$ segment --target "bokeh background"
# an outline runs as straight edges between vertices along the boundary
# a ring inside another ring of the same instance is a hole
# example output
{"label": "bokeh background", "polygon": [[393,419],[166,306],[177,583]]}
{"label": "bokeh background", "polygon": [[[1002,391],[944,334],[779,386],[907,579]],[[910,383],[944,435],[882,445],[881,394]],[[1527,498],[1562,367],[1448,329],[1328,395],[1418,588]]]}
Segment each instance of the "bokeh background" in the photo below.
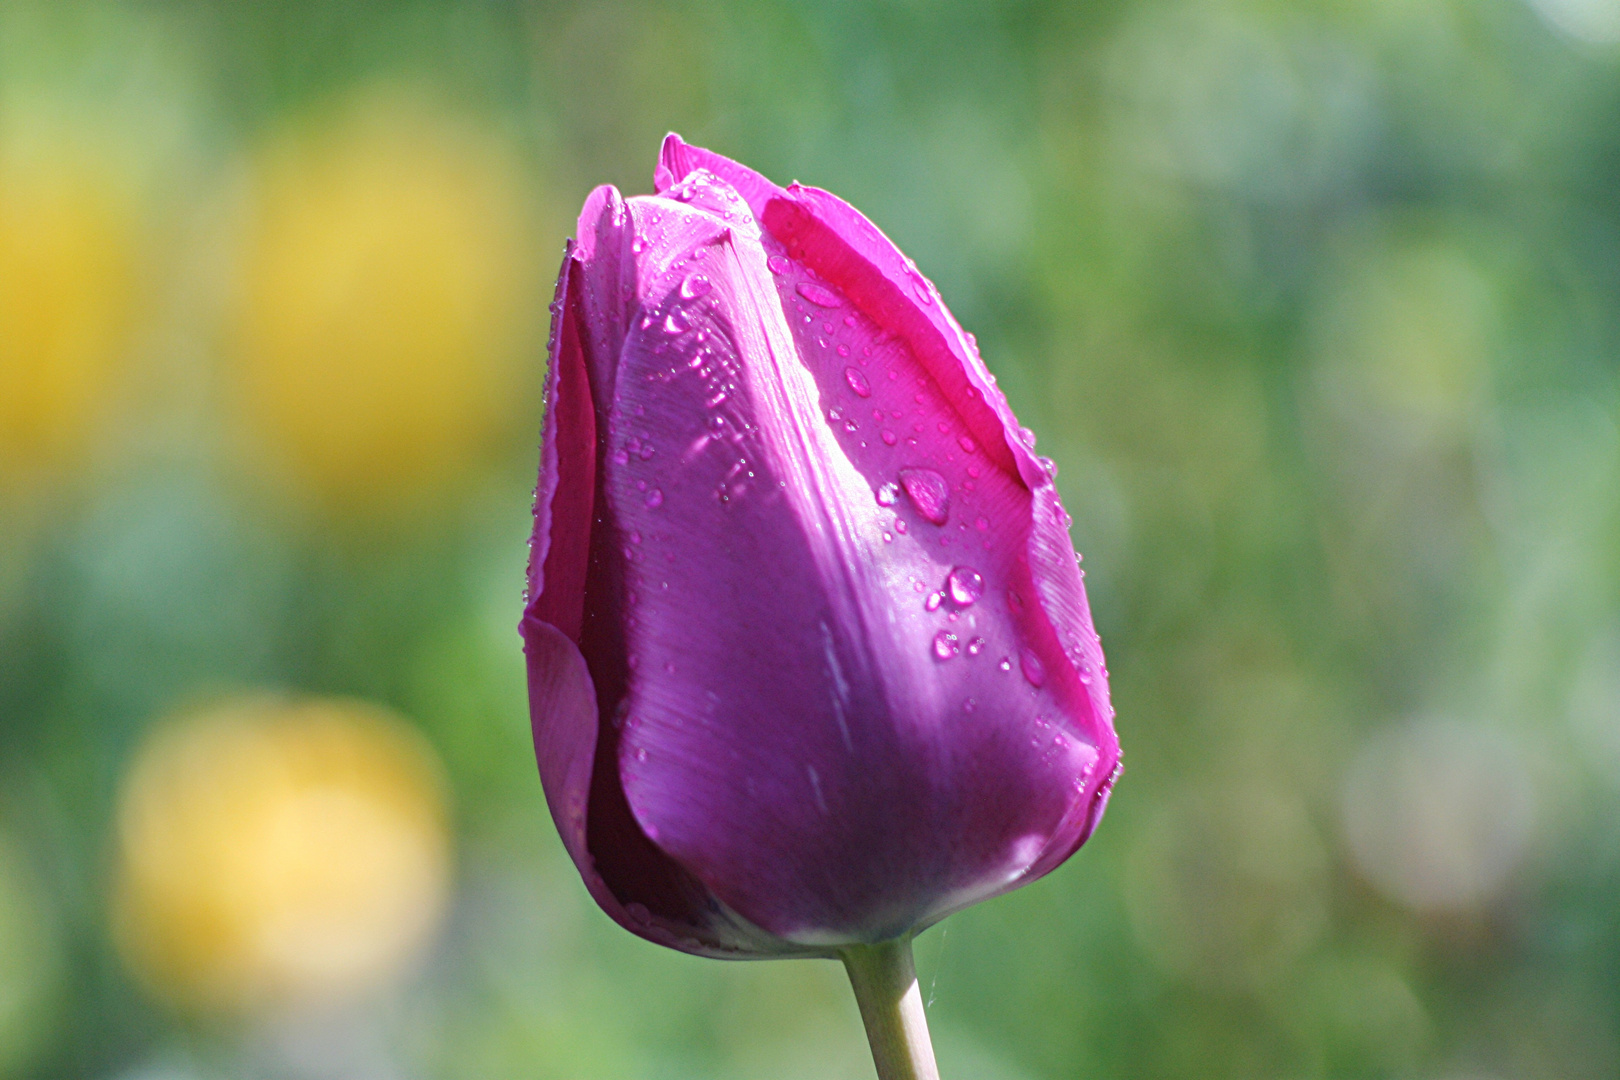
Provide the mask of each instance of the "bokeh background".
{"label": "bokeh background", "polygon": [[841,970],[827,962],[724,964],[664,952],[613,927],[592,905],[553,835],[531,756],[517,625],[538,428],[549,283],[575,210],[598,181],[644,193],[665,130],[849,198],[888,231],[938,284],[1059,470],[1110,665],[1128,768],[1102,829],[1078,857],[1043,882],[950,919],[918,944],[945,1075],[974,1079],[1613,1080],[1620,1056],[1620,0],[1196,0],[589,3],[165,0],[0,2],[0,1077],[87,1080],[856,1079],[871,1068]]}

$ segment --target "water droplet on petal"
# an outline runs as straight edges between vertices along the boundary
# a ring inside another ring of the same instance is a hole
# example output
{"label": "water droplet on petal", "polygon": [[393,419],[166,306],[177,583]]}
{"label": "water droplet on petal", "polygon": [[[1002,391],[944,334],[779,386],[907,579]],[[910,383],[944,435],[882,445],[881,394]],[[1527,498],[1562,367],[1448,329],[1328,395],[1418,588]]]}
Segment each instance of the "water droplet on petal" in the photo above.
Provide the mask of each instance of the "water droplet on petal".
{"label": "water droplet on petal", "polygon": [[894,526],[896,532],[902,535],[907,533],[909,527],[904,519],[896,517]]}
{"label": "water droplet on petal", "polygon": [[679,291],[681,298],[688,300],[697,299],[709,293],[712,288],[712,284],[706,276],[699,274],[692,274],[683,281]]}
{"label": "water droplet on petal", "polygon": [[1046,679],[1046,674],[1044,665],[1033,649],[1026,647],[1020,651],[1020,666],[1023,674],[1028,682],[1036,688],[1043,686]]}
{"label": "water droplet on petal", "polygon": [[942,661],[952,659],[958,653],[958,636],[948,631],[940,631],[933,639],[932,650],[935,658]]}
{"label": "water droplet on petal", "polygon": [[983,532],[988,531],[990,523],[988,519],[981,515],[975,520],[975,527],[978,531]]}
{"label": "water droplet on petal", "polygon": [[932,612],[938,609],[944,601],[944,593],[936,591],[930,594],[925,601],[925,610]]}
{"label": "water droplet on petal", "polygon": [[1004,672],[1011,671],[1011,663],[1010,658],[1004,656],[998,663],[998,667]]}
{"label": "water droplet on petal", "polygon": [[983,637],[974,637],[968,644],[967,651],[970,656],[976,656],[984,649],[986,642]]}
{"label": "water droplet on petal", "polygon": [[796,286],[796,290],[800,296],[818,306],[830,308],[841,307],[844,301],[842,297],[830,289],[818,283],[806,280],[799,282]]}
{"label": "water droplet on petal", "polygon": [[664,321],[664,332],[669,335],[679,335],[690,328],[690,324],[682,310],[671,311]]}
{"label": "water droplet on petal", "polygon": [[910,268],[907,273],[912,277],[913,288],[918,299],[926,305],[931,305],[933,301],[930,288],[927,282],[915,268]]}
{"label": "water droplet on petal", "polygon": [[767,267],[773,273],[779,275],[785,275],[791,272],[793,268],[791,261],[781,254],[773,254],[767,258]]}
{"label": "water droplet on petal", "polygon": [[850,350],[848,346],[843,344],[837,346],[836,353],[842,358],[847,358],[850,354]]}
{"label": "water droplet on petal", "polygon": [[870,397],[872,392],[870,384],[866,376],[857,367],[846,367],[844,374],[847,383],[852,391],[858,396],[862,398]]}
{"label": "water droplet on petal", "polygon": [[1022,598],[1016,590],[1008,588],[1006,598],[1009,611],[1015,614],[1021,613],[1024,609],[1024,603]]}
{"label": "water droplet on petal", "polygon": [[645,495],[645,505],[649,508],[656,508],[662,505],[665,498],[660,488],[653,488]]}
{"label": "water droplet on petal", "polygon": [[983,595],[984,587],[983,577],[975,568],[968,566],[957,566],[948,574],[947,587],[953,602],[960,607],[967,607],[974,603]]}
{"label": "water droplet on petal", "polygon": [[880,436],[883,442],[889,446],[894,446],[898,441],[898,437],[896,433],[889,429],[885,428],[880,431]]}
{"label": "water droplet on petal", "polygon": [[886,507],[895,505],[899,499],[900,485],[894,482],[889,482],[878,488],[876,494],[878,504]]}
{"label": "water droplet on petal", "polygon": [[948,520],[949,502],[949,491],[947,483],[938,472],[927,468],[908,468],[900,470],[900,480],[911,502],[922,516],[933,524],[942,525]]}
{"label": "water droplet on petal", "polygon": [[1029,448],[1034,448],[1036,444],[1036,437],[1034,432],[1028,427],[1021,427],[1019,430],[1019,435],[1022,442]]}
{"label": "water droplet on petal", "polygon": [[975,451],[976,447],[976,442],[970,437],[965,435],[958,438],[958,443],[965,452],[971,453]]}
{"label": "water droplet on petal", "polygon": [[976,700],[970,697],[965,700],[962,707],[964,712],[969,713],[973,713],[976,709],[977,705]]}

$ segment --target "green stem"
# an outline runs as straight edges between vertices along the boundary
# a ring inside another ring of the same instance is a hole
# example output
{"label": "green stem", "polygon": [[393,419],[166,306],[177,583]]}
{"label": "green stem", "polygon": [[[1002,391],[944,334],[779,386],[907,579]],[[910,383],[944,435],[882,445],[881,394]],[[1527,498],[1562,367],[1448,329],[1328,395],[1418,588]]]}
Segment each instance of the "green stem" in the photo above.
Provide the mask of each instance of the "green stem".
{"label": "green stem", "polygon": [[879,1080],[940,1080],[929,1036],[909,938],[869,945],[849,946],[842,953],[869,1040]]}

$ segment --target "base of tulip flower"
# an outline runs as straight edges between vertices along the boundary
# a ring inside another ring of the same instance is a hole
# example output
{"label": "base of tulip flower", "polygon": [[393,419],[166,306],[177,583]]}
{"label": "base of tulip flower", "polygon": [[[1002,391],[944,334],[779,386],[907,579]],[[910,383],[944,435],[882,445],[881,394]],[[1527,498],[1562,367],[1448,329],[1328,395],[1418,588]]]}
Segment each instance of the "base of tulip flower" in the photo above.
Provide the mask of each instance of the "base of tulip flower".
{"label": "base of tulip flower", "polygon": [[841,950],[873,1053],[879,1080],[940,1080],[929,1035],[909,938],[876,944],[851,946]]}

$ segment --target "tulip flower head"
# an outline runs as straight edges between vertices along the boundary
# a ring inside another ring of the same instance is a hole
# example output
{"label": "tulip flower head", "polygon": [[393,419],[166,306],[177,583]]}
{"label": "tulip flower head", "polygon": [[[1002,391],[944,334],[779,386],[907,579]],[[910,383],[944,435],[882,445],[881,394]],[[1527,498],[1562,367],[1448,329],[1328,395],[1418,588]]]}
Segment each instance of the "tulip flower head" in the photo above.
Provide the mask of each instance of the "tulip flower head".
{"label": "tulip flower head", "polygon": [[657,195],[625,199],[609,186],[589,196],[564,260],[554,304],[541,465],[523,625],[538,762],[550,807],[568,849],[598,904],[627,930],[678,950],[718,957],[831,955],[906,938],[952,912],[1038,878],[1066,860],[1093,831],[1109,795],[1119,759],[1103,662],[1050,462],[1036,456],[976,349],[916,267],[862,215],[826,191],[786,186],[670,135],[656,170]]}

